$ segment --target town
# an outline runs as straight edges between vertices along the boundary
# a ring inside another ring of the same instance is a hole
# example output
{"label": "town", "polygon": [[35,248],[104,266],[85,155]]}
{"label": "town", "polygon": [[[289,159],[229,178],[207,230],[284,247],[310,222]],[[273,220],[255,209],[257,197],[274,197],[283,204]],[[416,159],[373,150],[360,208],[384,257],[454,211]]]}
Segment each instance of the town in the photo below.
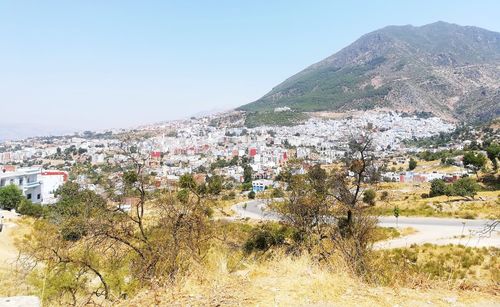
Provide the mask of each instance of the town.
{"label": "town", "polygon": [[[178,180],[179,176],[188,173],[206,173],[210,170],[236,183],[244,183],[244,168],[233,160],[246,156],[252,171],[252,180],[267,179],[269,185],[290,159],[300,159],[304,164],[300,172],[304,173],[308,165],[333,163],[343,157],[350,137],[362,131],[372,134],[378,158],[397,158],[405,164],[405,157],[422,149],[405,146],[403,140],[427,137],[452,131],[455,126],[435,117],[425,119],[393,113],[364,112],[341,120],[314,118],[300,125],[280,127],[265,126],[256,128],[234,127],[218,127],[211,124],[221,116],[210,116],[147,126],[131,131],[118,130],[101,133],[86,132],[71,136],[33,138],[28,140],[4,142],[0,147],[1,179],[0,187],[13,182],[23,188],[23,193],[28,199],[42,204],[55,202],[53,192],[65,181],[75,165],[87,163],[95,166],[95,171],[100,172],[100,164],[119,164],[128,158],[119,152],[123,141],[120,137],[128,134],[143,135],[136,145],[139,150],[149,155],[148,171],[155,174],[158,188]],[[437,173],[424,174],[392,172],[382,174],[394,181],[414,179],[427,181],[457,174]],[[86,174],[80,174],[76,179],[82,186],[99,189]],[[120,176],[119,171],[108,176]]]}
{"label": "town", "polygon": [[500,18],[500,2],[490,1],[319,1],[3,1],[1,6],[2,60],[0,81],[0,307],[89,306],[500,306]]}

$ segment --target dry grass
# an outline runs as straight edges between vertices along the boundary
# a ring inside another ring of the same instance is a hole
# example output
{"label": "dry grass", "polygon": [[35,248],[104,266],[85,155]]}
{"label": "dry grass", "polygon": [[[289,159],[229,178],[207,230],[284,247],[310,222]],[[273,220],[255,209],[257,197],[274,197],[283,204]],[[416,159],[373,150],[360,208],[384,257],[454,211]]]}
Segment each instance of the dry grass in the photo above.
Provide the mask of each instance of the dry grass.
{"label": "dry grass", "polygon": [[[228,239],[234,248],[223,247],[219,245],[214,246],[202,265],[193,265],[188,275],[178,280],[173,284],[161,285],[142,291],[137,295],[108,305],[136,306],[312,306],[338,305],[347,306],[393,306],[397,305],[410,306],[420,306],[424,303],[431,303],[438,306],[449,306],[450,302],[461,304],[484,306],[494,306],[500,303],[499,297],[489,293],[468,291],[446,287],[437,282],[433,283],[434,289],[427,286],[419,288],[387,287],[368,284],[349,274],[347,270],[340,260],[334,265],[327,266],[319,264],[308,256],[292,257],[279,252],[269,253],[262,257],[245,256],[237,243],[243,241],[251,226],[231,223],[228,226]],[[0,272],[0,295],[5,296],[34,294],[33,290],[28,286],[22,274],[14,274],[13,267]],[[29,228],[29,222],[21,226]]]}
{"label": "dry grass", "polygon": [[413,234],[417,232],[415,228],[409,227],[401,228],[397,229],[393,227],[376,227],[375,229],[374,236],[374,240],[377,241],[381,241],[388,240],[404,236],[407,236]]}
{"label": "dry grass", "polygon": [[15,246],[15,241],[21,238],[30,231],[31,223],[30,219],[20,218],[9,212],[7,214],[5,211],[1,214],[6,216],[4,221],[6,225],[0,235],[0,296],[27,295],[32,294],[34,290],[26,281],[26,275],[17,267],[16,262],[18,256],[18,252]]}
{"label": "dry grass", "polygon": [[473,200],[469,200],[462,197],[456,196],[451,197],[443,196],[428,198],[422,198],[421,194],[429,192],[430,186],[428,183],[415,184],[401,183],[382,183],[377,186],[379,196],[383,190],[388,192],[388,197],[385,201],[378,200],[375,206],[371,209],[374,214],[392,216],[394,207],[397,206],[400,210],[400,216],[424,216],[447,217],[465,218],[472,219],[478,218],[489,219],[496,219],[500,218],[500,210],[498,210],[500,203],[500,191],[482,191],[477,194]]}
{"label": "dry grass", "polygon": [[[382,250],[375,252],[374,263],[375,267],[379,269],[379,278],[392,285],[396,283],[408,285],[414,285],[439,286],[447,288],[464,289],[475,289],[483,292],[498,293],[500,280],[500,270],[498,260],[500,249],[496,248],[473,248],[460,245],[452,245],[438,246],[430,244],[414,245],[407,248],[400,248],[388,250]],[[390,269],[397,266],[397,270]]]}
{"label": "dry grass", "polygon": [[397,305],[412,306],[420,306],[425,303],[440,306],[448,306],[452,303],[470,304],[480,306],[493,306],[500,303],[498,296],[482,293],[442,289],[414,289],[370,286],[351,276],[341,267],[330,270],[310,260],[307,255],[296,258],[279,254],[267,260],[253,261],[240,259],[239,269],[233,268],[234,260],[221,253],[216,253],[211,256],[216,260],[213,266],[193,269],[192,275],[172,286],[166,286],[143,292],[131,300],[120,302],[120,306],[264,306],[323,306],[328,305],[357,306],[393,306]]}
{"label": "dry grass", "polygon": [[451,173],[463,170],[463,168],[452,165],[442,165],[440,161],[440,160],[429,161],[421,160],[417,160],[417,166],[414,172],[427,173],[429,173],[435,171],[443,173]]}

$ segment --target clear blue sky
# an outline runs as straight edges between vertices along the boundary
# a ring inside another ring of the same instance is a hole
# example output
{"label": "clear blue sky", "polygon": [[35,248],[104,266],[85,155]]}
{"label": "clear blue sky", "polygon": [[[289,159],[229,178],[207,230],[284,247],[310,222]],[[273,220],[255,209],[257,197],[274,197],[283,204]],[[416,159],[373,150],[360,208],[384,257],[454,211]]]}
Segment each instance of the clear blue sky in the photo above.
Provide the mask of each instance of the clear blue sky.
{"label": "clear blue sky", "polygon": [[234,107],[257,99],[287,77],[341,49],[363,34],[385,26],[406,24],[421,25],[441,20],[462,25],[473,25],[500,32],[500,1],[423,1],[180,1],[105,1],[101,0],[69,1],[6,1],[0,0],[0,120],[3,125],[25,123],[74,129],[124,127],[177,118],[212,109]]}

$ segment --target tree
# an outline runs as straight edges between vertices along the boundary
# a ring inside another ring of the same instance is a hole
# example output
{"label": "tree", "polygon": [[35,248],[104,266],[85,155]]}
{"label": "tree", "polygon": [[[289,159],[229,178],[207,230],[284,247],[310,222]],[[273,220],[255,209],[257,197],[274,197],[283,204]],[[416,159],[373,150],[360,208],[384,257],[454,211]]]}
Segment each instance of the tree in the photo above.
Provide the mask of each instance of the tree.
{"label": "tree", "polygon": [[352,138],[349,142],[349,150],[345,153],[344,164],[343,168],[334,173],[330,181],[330,185],[332,188],[332,195],[346,210],[346,217],[345,222],[347,227],[351,226],[353,221],[352,214],[357,209],[362,193],[362,186],[367,179],[371,177],[371,172],[376,171],[373,165],[374,158],[372,144],[372,139],[368,136],[363,135],[357,138]]}
{"label": "tree", "polygon": [[431,181],[431,186],[429,194],[430,197],[440,196],[443,195],[447,195],[447,194],[449,190],[444,180],[440,179],[435,179]]}
{"label": "tree", "polygon": [[396,219],[397,228],[398,226],[399,228],[398,223],[398,219],[400,214],[400,210],[398,206],[395,206],[393,210],[393,214]]}
{"label": "tree", "polygon": [[467,196],[474,197],[479,189],[479,185],[477,184],[475,180],[469,177],[465,177],[460,179],[453,183],[453,194],[458,196],[467,197]]}
{"label": "tree", "polygon": [[223,186],[223,181],[221,176],[217,175],[214,175],[208,179],[208,192],[214,195],[218,195],[221,193]]}
{"label": "tree", "polygon": [[409,170],[411,171],[415,169],[417,165],[417,161],[413,158],[410,158],[409,163]]}
{"label": "tree", "polygon": [[248,191],[252,189],[252,183],[250,182],[246,182],[242,184],[241,187],[242,191]]}
{"label": "tree", "polygon": [[486,163],[486,158],[483,154],[479,153],[475,153],[471,151],[468,151],[468,152],[464,154],[463,161],[464,166],[471,168],[476,174],[477,175],[478,170],[480,170]]}
{"label": "tree", "polygon": [[492,161],[495,172],[498,168],[498,159],[500,159],[500,145],[497,143],[491,143],[486,149],[487,154],[488,158]]}
{"label": "tree", "polygon": [[244,179],[244,183],[250,183],[252,180],[252,175],[253,171],[249,164],[245,164],[243,167],[244,171],[244,175],[243,173]]}
{"label": "tree", "polygon": [[431,189],[429,195],[431,197],[443,195],[451,196],[474,197],[479,189],[479,185],[477,184],[475,180],[469,177],[465,177],[458,180],[452,184],[447,184],[441,179],[436,179],[431,182]]}
{"label": "tree", "polygon": [[170,282],[187,271],[192,263],[202,261],[211,245],[212,232],[209,203],[199,191],[204,184],[198,185],[191,175],[181,176],[178,191],[154,190],[154,183],[146,166],[150,155],[141,153],[139,146],[132,150],[129,145],[122,149],[127,159],[119,164],[125,176],[119,184],[127,185],[130,193],[130,211],[120,210],[115,203],[107,199],[107,195],[101,196],[92,191],[84,189],[74,182],[65,183],[57,192],[59,199],[57,204],[47,206],[47,213],[35,222],[32,233],[19,245],[22,257],[26,264],[43,263],[42,267],[29,266],[35,275],[42,273],[51,291],[47,291],[42,300],[58,298],[60,305],[88,305],[96,298],[104,298],[109,301],[124,297],[140,285],[149,285],[153,282],[164,283]]}
{"label": "tree", "polygon": [[274,211],[278,212],[283,218],[283,222],[294,229],[294,241],[298,250],[304,247],[310,252],[319,251],[319,256],[324,259],[335,253],[341,255],[354,272],[361,274],[366,273],[368,256],[376,223],[375,218],[365,213],[364,208],[361,204],[363,196],[362,191],[378,177],[371,174],[379,170],[373,165],[372,138],[362,135],[350,140],[349,147],[341,164],[336,168],[328,172],[318,165],[313,166],[305,175],[292,175],[287,181],[289,185],[287,196],[283,202],[279,202],[272,205]]}
{"label": "tree", "polygon": [[21,190],[16,186],[12,184],[0,188],[0,207],[3,209],[8,210],[17,209],[23,198],[24,198]]}
{"label": "tree", "polygon": [[239,157],[237,156],[235,156],[230,160],[229,165],[232,166],[236,166],[238,163]]}
{"label": "tree", "polygon": [[308,250],[312,250],[314,246],[320,244],[321,238],[326,238],[329,230],[329,225],[328,221],[334,214],[334,208],[333,204],[329,202],[328,191],[328,173],[318,165],[309,169],[308,173],[301,175],[294,175],[289,178],[289,188],[290,192],[284,202],[277,202],[272,205],[274,211],[277,211],[283,218],[285,223],[293,227],[296,231],[297,242],[304,245]]}
{"label": "tree", "polygon": [[373,189],[368,189],[364,191],[363,196],[363,202],[371,206],[375,205],[376,193]]}
{"label": "tree", "polygon": [[255,199],[256,195],[257,194],[253,191],[250,191],[248,194],[248,198],[251,199]]}

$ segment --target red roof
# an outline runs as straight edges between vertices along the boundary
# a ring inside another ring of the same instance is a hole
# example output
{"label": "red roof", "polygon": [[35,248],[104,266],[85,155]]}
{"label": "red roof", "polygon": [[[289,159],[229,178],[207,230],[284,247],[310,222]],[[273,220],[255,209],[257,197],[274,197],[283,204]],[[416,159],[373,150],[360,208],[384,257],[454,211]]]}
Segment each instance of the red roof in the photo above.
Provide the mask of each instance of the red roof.
{"label": "red roof", "polygon": [[41,175],[46,176],[63,176],[63,180],[66,181],[67,181],[68,177],[68,174],[66,172],[62,171],[45,171],[41,173]]}

